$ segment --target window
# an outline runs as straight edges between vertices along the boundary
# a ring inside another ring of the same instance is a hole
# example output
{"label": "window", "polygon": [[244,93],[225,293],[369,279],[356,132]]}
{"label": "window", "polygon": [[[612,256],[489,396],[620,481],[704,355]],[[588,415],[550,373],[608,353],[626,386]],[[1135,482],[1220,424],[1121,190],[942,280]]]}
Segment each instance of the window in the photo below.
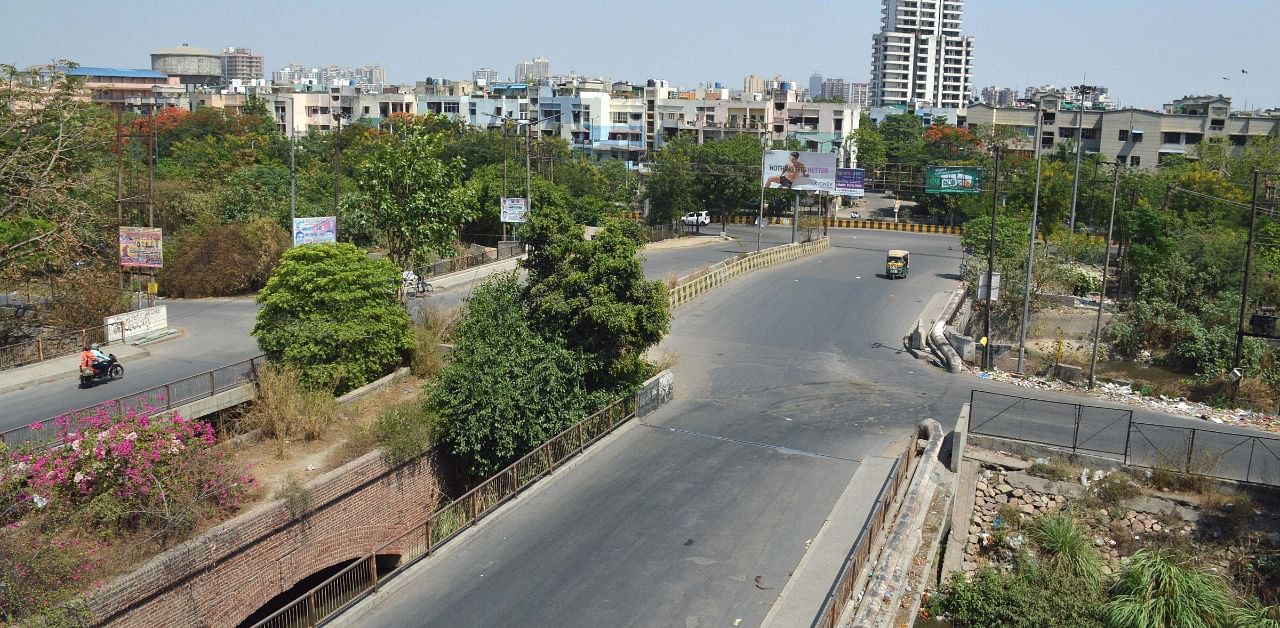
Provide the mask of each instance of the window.
{"label": "window", "polygon": [[1203,134],[1197,133],[1186,133],[1184,136],[1184,142],[1187,144],[1197,144],[1203,139]]}
{"label": "window", "polygon": [[1230,136],[1231,144],[1235,146],[1246,146],[1248,142],[1248,136],[1244,134],[1234,134]]}
{"label": "window", "polygon": [[458,102],[443,102],[443,109],[444,113],[459,113],[460,107]]}
{"label": "window", "polygon": [[1081,138],[1085,140],[1094,140],[1098,139],[1098,133],[1097,129],[1091,128],[1082,128]]}
{"label": "window", "polygon": [[1076,129],[1071,127],[1061,127],[1058,132],[1060,138],[1074,138]]}
{"label": "window", "polygon": [[1137,155],[1130,155],[1129,158],[1129,165],[1136,167],[1141,165],[1141,157]]}
{"label": "window", "polygon": [[613,112],[611,118],[613,123],[618,124],[623,124],[627,122],[627,117],[628,117],[626,112]]}
{"label": "window", "polygon": [[1130,133],[1131,141],[1138,143],[1142,142],[1144,135],[1143,131],[1139,130],[1132,130]]}
{"label": "window", "polygon": [[1182,143],[1182,134],[1179,132],[1162,132],[1162,142],[1166,144],[1178,144]]}
{"label": "window", "polygon": [[1055,124],[1056,120],[1056,112],[1047,111],[1042,114],[1042,124],[1046,126],[1051,126]]}
{"label": "window", "polygon": [[366,115],[370,113],[370,107],[368,106],[363,106],[362,110],[363,114],[367,114]]}
{"label": "window", "polygon": [[1225,129],[1225,119],[1215,118],[1210,120],[1210,130],[1220,131]]}

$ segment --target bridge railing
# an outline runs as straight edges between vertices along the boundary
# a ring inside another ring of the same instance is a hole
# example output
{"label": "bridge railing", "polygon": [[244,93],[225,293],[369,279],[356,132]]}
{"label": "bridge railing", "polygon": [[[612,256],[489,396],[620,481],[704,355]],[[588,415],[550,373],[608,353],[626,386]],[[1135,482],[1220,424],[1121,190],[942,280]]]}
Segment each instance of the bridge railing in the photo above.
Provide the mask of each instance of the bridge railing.
{"label": "bridge railing", "polygon": [[829,248],[830,242],[826,236],[802,243],[782,245],[750,253],[716,263],[704,270],[683,277],[676,281],[676,285],[669,289],[669,304],[673,308],[691,300],[698,295],[722,284],[740,275],[756,269],[793,260]]}
{"label": "bridge railing", "polygon": [[854,588],[860,575],[871,559],[871,547],[891,515],[889,509],[916,456],[916,442],[913,438],[906,449],[894,463],[877,496],[871,511],[862,526],[851,550],[845,559],[836,580],[826,598],[813,625],[816,628],[835,628],[847,605],[853,600]]}
{"label": "bridge railing", "polygon": [[[380,582],[403,571],[432,553],[546,475],[558,468],[619,426],[635,416],[636,397],[627,397],[574,424],[460,497],[448,503],[400,535],[378,547],[256,624],[253,628],[289,628],[318,625],[349,608],[369,593],[376,591]],[[396,553],[401,557],[397,565],[389,569],[379,565],[377,556]]]}
{"label": "bridge railing", "polygon": [[86,407],[74,410],[61,415],[5,431],[0,433],[0,443],[9,448],[26,444],[34,445],[38,447],[56,444],[56,430],[51,425],[64,418],[70,421],[68,428],[73,429],[87,418],[103,412],[113,415],[124,414],[131,410],[148,408],[156,412],[164,412],[230,390],[250,381],[256,381],[258,372],[266,363],[266,355],[260,355],[249,359],[224,366]]}
{"label": "bridge railing", "polygon": [[9,369],[36,363],[49,359],[68,356],[80,352],[83,347],[95,343],[106,345],[111,335],[109,329],[115,331],[120,338],[124,337],[125,327],[123,322],[108,324],[81,329],[61,332],[44,336],[28,341],[0,346],[0,370]]}
{"label": "bridge railing", "polygon": [[984,391],[972,390],[969,433],[1043,445],[1074,453],[1081,452],[1112,458],[1128,466],[1167,470],[1173,473],[1280,487],[1280,437],[1176,425],[1165,425],[1134,421],[1132,410],[1100,407],[1035,399]]}

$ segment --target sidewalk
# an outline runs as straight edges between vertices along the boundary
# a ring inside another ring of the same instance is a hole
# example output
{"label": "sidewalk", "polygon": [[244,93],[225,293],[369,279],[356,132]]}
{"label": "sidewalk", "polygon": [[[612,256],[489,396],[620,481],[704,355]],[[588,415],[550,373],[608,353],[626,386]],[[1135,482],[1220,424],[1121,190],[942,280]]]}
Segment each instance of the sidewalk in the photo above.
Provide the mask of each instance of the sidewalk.
{"label": "sidewalk", "polygon": [[874,506],[877,496],[896,459],[877,456],[864,459],[856,470],[846,488],[812,542],[763,622],[764,628],[812,625],[821,609]]}
{"label": "sidewalk", "polygon": [[[26,389],[36,385],[78,376],[80,353],[75,353],[26,366],[0,371],[0,394],[5,394]],[[119,343],[102,347],[105,353],[114,354],[119,362],[123,363],[149,356],[149,351],[140,346]]]}
{"label": "sidewalk", "polygon": [[426,280],[435,291],[442,291],[450,288],[469,283],[479,278],[486,277],[494,273],[515,270],[519,261],[524,259],[527,255],[522,255],[477,266],[451,273],[427,278]]}

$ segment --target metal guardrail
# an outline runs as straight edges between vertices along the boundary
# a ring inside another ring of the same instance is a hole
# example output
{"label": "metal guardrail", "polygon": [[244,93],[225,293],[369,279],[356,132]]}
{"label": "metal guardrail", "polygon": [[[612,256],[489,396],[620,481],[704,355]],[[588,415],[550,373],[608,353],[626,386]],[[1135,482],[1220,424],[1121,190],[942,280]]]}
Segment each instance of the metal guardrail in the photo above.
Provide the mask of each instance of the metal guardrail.
{"label": "metal guardrail", "polygon": [[105,410],[110,414],[117,415],[146,407],[158,412],[164,412],[235,388],[249,381],[256,381],[258,371],[266,362],[266,355],[260,355],[253,358],[218,368],[100,403],[0,433],[0,443],[11,448],[18,445],[33,443],[37,446],[53,445],[54,430],[45,428],[46,424],[65,417],[70,418],[72,427],[87,418]]}
{"label": "metal guardrail", "polygon": [[670,307],[674,308],[692,299],[698,295],[722,284],[740,275],[756,269],[793,260],[829,248],[830,242],[827,237],[821,237],[804,243],[783,245],[745,254],[739,257],[719,262],[702,271],[678,279],[675,286],[669,289],[669,299]]}
{"label": "metal guardrail", "polygon": [[970,430],[973,434],[1033,443],[1071,451],[1100,455],[1120,461],[1127,466],[1166,470],[1181,474],[1263,485],[1280,486],[1280,437],[1133,421],[1133,410],[1096,407],[973,390],[971,394]]}
{"label": "metal guardrail", "polygon": [[860,530],[858,536],[820,610],[813,624],[814,628],[835,628],[849,603],[853,601],[854,587],[860,575],[871,559],[871,547],[890,516],[889,508],[916,456],[916,440],[913,436],[905,450],[894,463],[877,496],[872,509]]}
{"label": "metal guardrail", "polygon": [[94,343],[106,345],[109,337],[108,328],[115,326],[119,326],[119,335],[122,340],[125,334],[125,327],[123,322],[64,332],[23,342],[0,347],[0,370],[37,363],[51,358],[62,357],[80,352],[84,346]]}
{"label": "metal guardrail", "polygon": [[524,253],[524,247],[522,243],[513,241],[502,241],[492,251],[486,250],[462,256],[442,260],[413,269],[414,274],[421,279],[428,279],[433,277],[463,270],[488,263],[516,257]]}
{"label": "metal guardrail", "polygon": [[[254,628],[287,628],[318,625],[346,610],[368,594],[376,591],[381,581],[401,573],[436,550],[525,489],[559,467],[635,415],[635,397],[619,400],[561,432],[522,458],[450,503],[438,509],[424,520],[390,541],[386,542],[256,624]],[[384,572],[379,569],[377,556],[397,553],[401,557],[396,566]]]}

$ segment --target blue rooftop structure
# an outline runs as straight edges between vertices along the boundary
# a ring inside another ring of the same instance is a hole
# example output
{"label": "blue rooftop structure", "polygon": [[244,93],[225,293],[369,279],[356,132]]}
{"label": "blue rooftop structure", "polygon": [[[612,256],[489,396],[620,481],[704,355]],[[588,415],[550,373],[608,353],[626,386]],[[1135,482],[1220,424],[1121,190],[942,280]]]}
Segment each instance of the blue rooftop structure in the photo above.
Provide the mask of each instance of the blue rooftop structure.
{"label": "blue rooftop structure", "polygon": [[139,78],[162,79],[168,78],[165,73],[143,69],[128,69],[80,66],[73,68],[61,68],[65,74],[71,76],[88,76],[114,78]]}

